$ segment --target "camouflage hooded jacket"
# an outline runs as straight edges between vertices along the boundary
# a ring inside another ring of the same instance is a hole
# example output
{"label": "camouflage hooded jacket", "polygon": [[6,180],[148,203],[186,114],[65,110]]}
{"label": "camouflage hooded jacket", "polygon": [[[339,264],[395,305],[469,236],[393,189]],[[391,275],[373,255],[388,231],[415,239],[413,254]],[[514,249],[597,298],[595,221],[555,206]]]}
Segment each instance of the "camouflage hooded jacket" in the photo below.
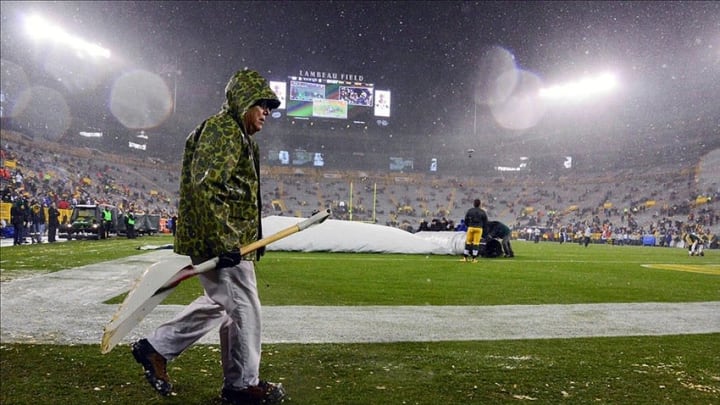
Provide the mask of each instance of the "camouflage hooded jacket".
{"label": "camouflage hooded jacket", "polygon": [[261,100],[278,100],[265,79],[256,72],[248,70],[236,72],[225,88],[226,100],[220,112],[210,117],[197,127],[187,138],[184,152],[180,184],[180,198],[174,250],[178,254],[190,256],[195,264],[227,252],[238,251],[239,247],[255,241],[262,237],[258,146],[243,127],[242,117],[248,109]]}

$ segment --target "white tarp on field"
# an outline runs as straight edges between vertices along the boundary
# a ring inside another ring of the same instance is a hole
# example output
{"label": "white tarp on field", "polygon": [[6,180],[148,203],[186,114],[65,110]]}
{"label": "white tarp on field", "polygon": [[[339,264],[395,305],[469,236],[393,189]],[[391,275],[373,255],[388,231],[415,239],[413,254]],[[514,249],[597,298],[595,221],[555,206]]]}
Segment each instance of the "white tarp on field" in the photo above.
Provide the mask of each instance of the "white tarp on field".
{"label": "white tarp on field", "polygon": [[[465,238],[465,232],[422,232],[414,234],[395,228],[380,225],[328,219],[324,222],[269,245],[266,250],[287,251],[294,251],[363,252],[454,255],[462,254]],[[305,218],[298,218],[278,216],[263,217],[263,236],[268,236],[299,222]]]}

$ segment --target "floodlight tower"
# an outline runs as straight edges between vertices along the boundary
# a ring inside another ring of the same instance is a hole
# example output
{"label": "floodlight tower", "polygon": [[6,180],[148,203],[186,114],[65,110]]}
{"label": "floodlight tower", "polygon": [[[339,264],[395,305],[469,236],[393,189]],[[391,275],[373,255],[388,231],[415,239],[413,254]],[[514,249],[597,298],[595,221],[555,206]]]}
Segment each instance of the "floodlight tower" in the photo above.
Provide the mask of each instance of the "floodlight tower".
{"label": "floodlight tower", "polygon": [[618,86],[618,82],[615,76],[609,73],[605,73],[598,76],[585,78],[575,81],[540,89],[538,96],[541,98],[553,100],[579,100],[610,92]]}
{"label": "floodlight tower", "polygon": [[34,15],[25,19],[25,28],[27,33],[32,39],[42,41],[48,41],[65,46],[81,54],[93,57],[101,57],[106,59],[110,58],[111,54],[110,50],[70,34],[61,28],[48,22],[39,16]]}

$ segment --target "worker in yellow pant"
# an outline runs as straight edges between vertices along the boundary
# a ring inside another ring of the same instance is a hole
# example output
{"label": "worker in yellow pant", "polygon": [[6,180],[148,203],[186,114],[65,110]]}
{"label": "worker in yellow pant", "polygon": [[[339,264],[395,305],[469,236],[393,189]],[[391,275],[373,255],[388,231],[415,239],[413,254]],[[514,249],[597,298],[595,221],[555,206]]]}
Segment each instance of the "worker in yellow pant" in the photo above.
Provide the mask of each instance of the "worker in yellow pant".
{"label": "worker in yellow pant", "polygon": [[475,199],[473,203],[473,207],[466,212],[465,218],[465,222],[468,228],[467,230],[465,247],[461,261],[466,262],[470,260],[473,262],[477,262],[477,258],[479,254],[480,244],[483,234],[484,229],[488,220],[487,214],[481,207],[481,199]]}

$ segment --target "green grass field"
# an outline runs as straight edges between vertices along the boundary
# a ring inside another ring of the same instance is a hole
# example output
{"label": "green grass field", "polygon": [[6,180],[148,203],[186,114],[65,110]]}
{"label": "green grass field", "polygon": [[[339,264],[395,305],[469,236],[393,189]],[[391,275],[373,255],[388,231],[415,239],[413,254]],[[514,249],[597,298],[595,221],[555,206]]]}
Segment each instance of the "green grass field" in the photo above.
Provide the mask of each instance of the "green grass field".
{"label": "green grass field", "polygon": [[[284,382],[293,404],[378,404],[601,403],[654,404],[659,403],[720,404],[720,334],[699,335],[494,341],[357,344],[265,344],[261,374],[269,380]],[[478,305],[720,301],[720,251],[706,251],[705,257],[689,257],[684,249],[593,245],[587,248],[572,244],[515,242],[515,259],[485,259],[476,264],[457,262],[458,257],[442,256],[268,252],[257,269],[263,305]],[[0,347],[0,404],[139,404],[152,403],[183,404],[220,404],[218,394],[222,379],[217,345],[195,346],[170,365],[169,371],[175,383],[176,395],[168,398],[157,397],[147,385],[125,345],[103,356],[96,345],[57,346],[4,343]],[[139,253],[137,245],[171,243],[165,236],[130,241],[123,239],[3,248],[0,266],[5,280],[35,272],[47,272]],[[189,280],[176,289],[165,303],[184,304],[202,292],[196,280]]]}

